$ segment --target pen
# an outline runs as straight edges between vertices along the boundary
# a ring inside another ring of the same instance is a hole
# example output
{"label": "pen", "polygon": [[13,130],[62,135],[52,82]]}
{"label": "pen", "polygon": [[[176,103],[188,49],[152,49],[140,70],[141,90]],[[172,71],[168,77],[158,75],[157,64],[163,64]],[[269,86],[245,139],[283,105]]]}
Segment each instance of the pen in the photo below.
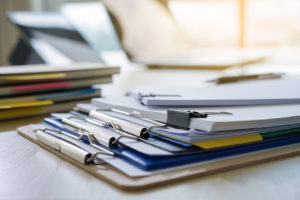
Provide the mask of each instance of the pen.
{"label": "pen", "polygon": [[271,79],[280,78],[285,74],[283,73],[266,73],[264,74],[256,74],[250,75],[232,76],[226,76],[211,80],[206,81],[209,82],[214,82],[218,84],[229,83],[248,80],[252,80]]}

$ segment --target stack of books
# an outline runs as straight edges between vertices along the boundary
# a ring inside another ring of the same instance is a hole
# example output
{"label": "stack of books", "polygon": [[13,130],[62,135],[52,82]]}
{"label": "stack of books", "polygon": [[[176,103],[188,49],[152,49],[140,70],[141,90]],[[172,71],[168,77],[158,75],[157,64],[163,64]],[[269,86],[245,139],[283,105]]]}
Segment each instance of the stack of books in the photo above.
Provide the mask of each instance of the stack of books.
{"label": "stack of books", "polygon": [[[112,184],[123,189],[137,189],[146,188],[202,175],[210,174],[235,168],[264,162],[300,153],[300,99],[297,94],[293,96],[281,96],[272,95],[270,91],[263,96],[257,95],[255,99],[243,98],[228,97],[224,104],[229,105],[222,105],[223,98],[219,97],[209,103],[203,96],[189,100],[181,95],[141,93],[125,97],[93,98],[90,104],[82,103],[78,104],[69,113],[53,113],[51,117],[44,119],[42,124],[19,127],[18,132],[25,137],[92,174],[107,181]],[[279,80],[265,80],[260,83],[261,88],[266,88],[270,85],[276,85],[276,81],[284,87],[293,85],[300,77],[290,78],[285,77]],[[185,102],[190,102],[194,106],[189,106]],[[291,92],[298,88],[290,88]],[[210,85],[210,90],[216,86]]]}
{"label": "stack of books", "polygon": [[70,109],[80,101],[86,101],[93,97],[100,97],[100,88],[94,88],[93,85],[98,84],[111,83],[113,74],[119,73],[119,67],[107,66],[96,63],[77,63],[75,64],[61,66],[39,65],[30,65],[18,66],[0,67],[0,120],[10,119],[43,114],[66,111]]}

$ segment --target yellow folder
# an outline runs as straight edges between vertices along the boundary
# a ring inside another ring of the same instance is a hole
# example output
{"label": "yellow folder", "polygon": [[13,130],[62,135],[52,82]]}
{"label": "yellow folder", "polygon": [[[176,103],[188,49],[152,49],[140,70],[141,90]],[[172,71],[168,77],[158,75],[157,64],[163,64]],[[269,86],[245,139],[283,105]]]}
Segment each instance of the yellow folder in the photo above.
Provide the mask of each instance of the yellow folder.
{"label": "yellow folder", "polygon": [[29,107],[33,107],[49,105],[53,104],[53,101],[49,100],[34,100],[32,101],[18,102],[10,103],[0,104],[0,110],[9,109],[20,108]]}
{"label": "yellow folder", "polygon": [[6,119],[15,118],[19,116],[23,117],[26,116],[30,116],[32,115],[44,113],[46,110],[42,107],[32,107],[34,108],[19,109],[15,109],[9,110],[5,112],[0,112],[0,120]]}
{"label": "yellow folder", "polygon": [[253,142],[260,141],[264,140],[263,139],[263,137],[259,134],[254,134],[250,135],[246,135],[240,136],[235,137],[225,138],[214,140],[204,141],[193,143],[193,145],[198,146],[204,149],[210,149],[215,148],[241,144]]}
{"label": "yellow folder", "polygon": [[2,76],[0,77],[4,80],[11,81],[17,81],[34,80],[52,79],[66,78],[66,74],[64,73],[40,73],[38,74],[30,74],[12,75],[8,75]]}

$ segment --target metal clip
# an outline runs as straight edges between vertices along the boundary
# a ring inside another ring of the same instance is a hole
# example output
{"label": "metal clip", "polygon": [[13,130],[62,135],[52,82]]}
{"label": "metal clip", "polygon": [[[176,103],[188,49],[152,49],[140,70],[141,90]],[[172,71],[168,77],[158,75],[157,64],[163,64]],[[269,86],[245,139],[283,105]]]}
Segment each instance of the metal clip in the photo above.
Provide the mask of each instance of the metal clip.
{"label": "metal clip", "polygon": [[[119,143],[119,140],[122,138],[128,138],[138,140],[138,137],[127,133],[128,132],[123,131],[121,127],[113,122],[105,122],[92,118],[82,118],[75,116],[71,116],[67,118],[69,119],[73,119],[71,118],[77,119],[88,122],[94,125],[105,128],[112,127],[114,131],[121,135],[120,136],[116,138],[113,138],[112,142],[108,145],[111,146],[115,144],[119,147],[123,147],[123,144]],[[92,134],[85,130],[81,129],[76,129],[78,130],[82,130],[83,133],[86,133],[81,136],[86,135],[89,139],[89,141],[92,141],[92,139],[98,142],[97,138]]]}
{"label": "metal clip", "polygon": [[[96,134],[96,129],[92,127],[86,125],[75,121],[70,119],[75,119],[90,123],[87,120],[76,116],[71,116],[67,118],[62,118],[62,122],[77,129],[78,130],[82,130],[83,134],[87,135],[85,136],[96,138],[94,135],[95,133],[97,136],[97,142],[108,147],[112,146],[114,141],[117,140],[113,137],[108,135],[101,132],[97,132]],[[101,124],[101,127],[105,127],[106,126],[105,124]],[[98,140],[99,138],[99,142]]]}
{"label": "metal clip", "polygon": [[144,94],[142,93],[138,93],[138,101],[143,104],[142,100],[144,99],[142,98],[149,97],[179,97],[182,95],[174,94],[158,94],[148,93]]}
{"label": "metal clip", "polygon": [[209,114],[210,115],[227,114],[231,114],[233,113],[223,111],[217,112],[207,112],[189,111],[185,111],[168,109],[167,112],[167,125],[187,129],[189,128],[190,120],[192,118],[207,118]]}
{"label": "metal clip", "polygon": [[[78,148],[90,153],[85,156],[85,163],[93,162],[95,164],[101,164],[106,162],[101,159],[96,155],[100,155],[98,154],[114,156],[114,153],[101,147],[94,143],[94,141],[88,136],[89,141],[91,146],[92,146],[98,150],[100,151],[94,153],[89,150],[91,149],[86,148],[84,143],[78,143],[76,144],[68,139],[67,139],[60,137],[53,133],[54,132],[60,134],[65,135],[68,137],[72,137],[69,139],[74,139],[79,142],[85,134],[86,133],[81,134],[77,137],[64,131],[57,130],[55,129],[46,128],[44,129],[38,130],[41,131],[52,136],[68,143],[72,145],[77,148]],[[68,155],[71,156],[75,157],[74,156],[73,154]]]}

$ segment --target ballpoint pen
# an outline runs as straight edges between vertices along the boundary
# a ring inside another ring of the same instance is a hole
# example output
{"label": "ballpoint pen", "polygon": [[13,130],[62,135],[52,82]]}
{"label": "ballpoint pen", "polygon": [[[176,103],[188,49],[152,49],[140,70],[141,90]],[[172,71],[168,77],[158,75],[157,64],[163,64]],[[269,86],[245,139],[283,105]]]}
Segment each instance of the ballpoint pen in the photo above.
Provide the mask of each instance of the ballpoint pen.
{"label": "ballpoint pen", "polygon": [[285,74],[283,73],[265,73],[263,74],[254,74],[250,75],[232,76],[226,76],[211,80],[205,81],[208,82],[214,82],[218,84],[229,83],[241,81],[250,80],[256,80],[269,79],[273,79],[280,78]]}

